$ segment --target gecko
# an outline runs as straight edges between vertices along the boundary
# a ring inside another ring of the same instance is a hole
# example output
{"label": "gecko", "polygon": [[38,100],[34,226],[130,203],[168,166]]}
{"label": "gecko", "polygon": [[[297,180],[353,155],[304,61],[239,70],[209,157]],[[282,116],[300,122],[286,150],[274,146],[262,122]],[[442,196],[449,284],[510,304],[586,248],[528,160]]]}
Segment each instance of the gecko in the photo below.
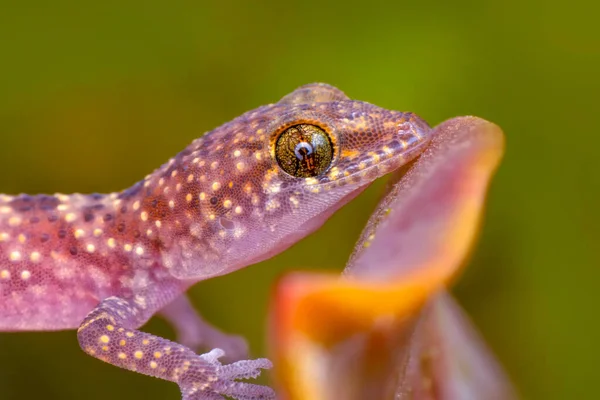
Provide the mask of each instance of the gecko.
{"label": "gecko", "polygon": [[[276,255],[319,228],[333,213],[364,190],[374,180],[416,158],[429,143],[431,128],[416,114],[388,110],[363,101],[351,100],[340,90],[324,83],[304,85],[276,102],[248,112],[204,134],[145,178],[123,191],[108,194],[0,195],[0,331],[41,331],[77,329],[77,339],[84,353],[121,368],[178,383],[184,400],[246,399],[275,399],[275,392],[269,387],[247,382],[273,366],[268,359],[245,359],[245,342],[211,326],[196,313],[184,292],[199,281],[230,273]],[[157,312],[173,324],[178,334],[178,343],[138,330]],[[239,360],[228,364],[219,361],[226,353]],[[206,354],[195,353],[200,344],[212,349]]]}

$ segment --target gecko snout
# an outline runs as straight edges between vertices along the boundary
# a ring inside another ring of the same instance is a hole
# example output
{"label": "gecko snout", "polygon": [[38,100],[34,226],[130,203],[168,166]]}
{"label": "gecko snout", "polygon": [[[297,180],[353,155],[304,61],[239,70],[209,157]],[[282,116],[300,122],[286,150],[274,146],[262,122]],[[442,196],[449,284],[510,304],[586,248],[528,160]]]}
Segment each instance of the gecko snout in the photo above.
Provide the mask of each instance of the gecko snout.
{"label": "gecko snout", "polygon": [[425,120],[413,113],[408,113],[405,119],[397,125],[398,129],[397,134],[399,138],[407,143],[409,147],[415,146],[419,146],[429,141],[432,130],[428,123]]}

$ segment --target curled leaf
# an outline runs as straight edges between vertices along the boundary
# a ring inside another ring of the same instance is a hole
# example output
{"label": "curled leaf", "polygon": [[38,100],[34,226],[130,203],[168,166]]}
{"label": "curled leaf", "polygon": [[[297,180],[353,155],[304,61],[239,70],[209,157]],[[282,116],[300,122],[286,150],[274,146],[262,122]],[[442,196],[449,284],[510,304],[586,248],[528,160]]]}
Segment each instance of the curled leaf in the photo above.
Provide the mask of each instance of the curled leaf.
{"label": "curled leaf", "polygon": [[[447,285],[458,273],[475,239],[489,181],[503,153],[503,134],[497,126],[473,116],[451,119],[435,128],[431,144],[421,157],[411,165],[390,189],[371,218],[356,246],[343,276],[295,273],[282,278],[276,289],[271,324],[273,349],[277,375],[283,399],[401,399],[510,398],[510,389],[502,391],[501,397],[487,397],[478,388],[499,390],[510,386],[483,346],[471,343],[472,330],[445,292]],[[476,393],[475,397],[453,397],[456,393],[465,394]]]}
{"label": "curled leaf", "polygon": [[435,128],[431,144],[400,180],[392,187],[370,219],[345,270],[344,274],[365,280],[383,281],[403,279],[408,275],[424,273],[435,275],[444,282],[456,275],[475,239],[485,199],[486,189],[503,153],[504,139],[502,132],[496,125],[475,117],[452,118]]}

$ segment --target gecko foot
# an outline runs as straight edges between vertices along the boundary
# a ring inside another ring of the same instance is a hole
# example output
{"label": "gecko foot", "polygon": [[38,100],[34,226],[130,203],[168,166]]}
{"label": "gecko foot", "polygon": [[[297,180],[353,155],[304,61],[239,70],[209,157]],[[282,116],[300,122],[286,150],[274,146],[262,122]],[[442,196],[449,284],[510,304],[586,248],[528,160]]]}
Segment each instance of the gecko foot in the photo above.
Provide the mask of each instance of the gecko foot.
{"label": "gecko foot", "polygon": [[214,368],[214,375],[206,382],[199,381],[192,375],[180,382],[180,386],[184,400],[222,400],[226,397],[239,400],[273,400],[276,398],[275,393],[270,387],[238,381],[238,379],[244,379],[257,378],[260,374],[262,369],[270,369],[273,365],[268,359],[244,360],[225,365],[221,364],[218,359],[225,355],[224,351],[220,349],[214,349],[208,353],[199,356],[204,362]]}

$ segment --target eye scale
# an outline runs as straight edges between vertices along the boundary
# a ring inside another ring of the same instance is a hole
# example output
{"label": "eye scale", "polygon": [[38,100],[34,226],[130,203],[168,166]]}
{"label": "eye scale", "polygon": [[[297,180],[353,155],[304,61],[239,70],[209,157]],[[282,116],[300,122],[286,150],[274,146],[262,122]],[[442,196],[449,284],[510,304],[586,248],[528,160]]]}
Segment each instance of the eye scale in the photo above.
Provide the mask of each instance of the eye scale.
{"label": "eye scale", "polygon": [[287,173],[295,177],[313,177],[321,175],[331,165],[333,158],[333,146],[327,133],[318,126],[306,124],[299,124],[286,129],[279,137],[275,145],[275,152],[277,161],[280,167]]}
{"label": "eye scale", "polygon": [[[242,381],[272,366],[267,359],[248,360],[223,366],[218,359],[225,354],[233,361],[247,356],[243,342],[212,327],[198,316],[184,294],[194,283],[241,269],[275,255],[320,227],[332,214],[379,177],[404,165],[422,152],[429,140],[430,127],[416,115],[383,109],[371,104],[350,99],[339,90],[323,83],[303,86],[277,102],[252,110],[205,134],[135,185],[118,193],[83,195],[0,195],[0,331],[76,329],[80,347],[88,354],[116,366],[178,383],[184,399],[275,399],[272,389]],[[137,330],[158,311],[178,329],[181,345]],[[200,356],[196,351],[200,345],[213,350]]]}

